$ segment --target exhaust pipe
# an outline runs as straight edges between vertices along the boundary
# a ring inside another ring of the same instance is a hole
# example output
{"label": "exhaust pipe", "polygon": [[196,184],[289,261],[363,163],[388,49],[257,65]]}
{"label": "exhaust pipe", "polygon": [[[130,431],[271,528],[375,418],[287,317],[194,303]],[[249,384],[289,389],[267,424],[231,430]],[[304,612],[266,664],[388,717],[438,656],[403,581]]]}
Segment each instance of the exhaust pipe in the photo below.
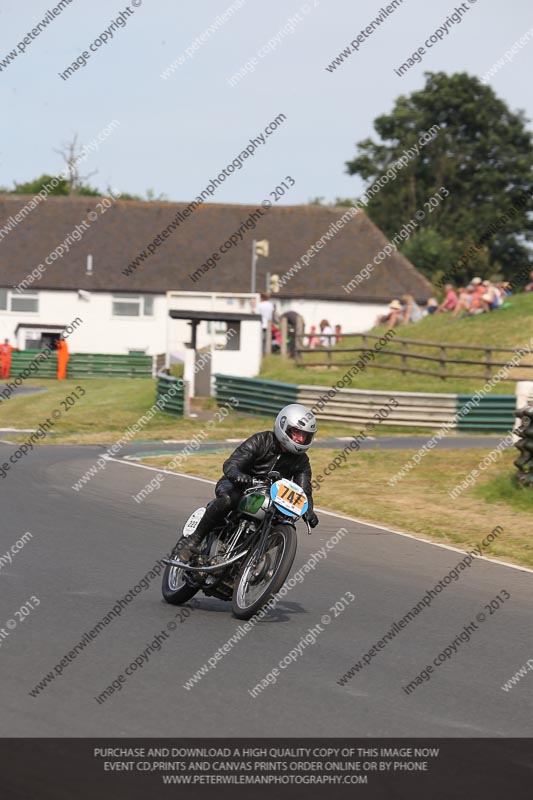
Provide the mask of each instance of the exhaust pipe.
{"label": "exhaust pipe", "polygon": [[211,566],[192,566],[186,562],[182,562],[178,560],[167,558],[162,559],[164,564],[184,569],[188,571],[204,572],[208,572],[210,573],[222,570],[231,564],[237,561],[247,554],[247,551],[243,551],[224,562],[223,563]]}

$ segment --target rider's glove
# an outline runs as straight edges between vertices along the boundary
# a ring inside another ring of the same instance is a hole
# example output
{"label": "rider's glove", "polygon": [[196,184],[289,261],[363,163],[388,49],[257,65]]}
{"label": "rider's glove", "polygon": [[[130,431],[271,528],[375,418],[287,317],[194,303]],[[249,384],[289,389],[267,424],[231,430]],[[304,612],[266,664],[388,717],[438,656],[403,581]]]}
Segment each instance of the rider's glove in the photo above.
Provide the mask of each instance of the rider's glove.
{"label": "rider's glove", "polygon": [[314,511],[307,515],[307,520],[311,528],[315,528],[319,523],[319,521],[318,517]]}
{"label": "rider's glove", "polygon": [[251,486],[253,482],[253,478],[251,476],[244,473],[240,473],[240,474],[236,476],[232,481],[239,486],[245,488]]}

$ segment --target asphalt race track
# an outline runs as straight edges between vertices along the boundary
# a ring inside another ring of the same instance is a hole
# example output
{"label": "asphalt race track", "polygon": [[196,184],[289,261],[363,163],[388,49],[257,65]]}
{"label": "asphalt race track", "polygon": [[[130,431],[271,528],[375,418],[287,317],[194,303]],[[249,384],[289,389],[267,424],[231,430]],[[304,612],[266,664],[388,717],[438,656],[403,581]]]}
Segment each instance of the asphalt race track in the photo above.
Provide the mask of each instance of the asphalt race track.
{"label": "asphalt race track", "polygon": [[[461,553],[375,527],[321,513],[321,526],[309,537],[302,525],[293,573],[343,525],[348,533],[263,621],[259,623],[189,691],[182,686],[235,632],[240,623],[231,616],[230,605],[198,595],[199,604],[182,623],[175,616],[180,610],[163,603],[157,577],[35,698],[28,693],[173,545],[179,528],[191,511],[211,497],[211,483],[169,474],[160,488],[139,505],[132,498],[150,478],[151,471],[130,462],[111,461],[80,493],[70,487],[94,463],[102,448],[90,446],[40,446],[12,467],[1,483],[1,556],[28,530],[34,537],[0,571],[2,605],[0,617],[1,736],[305,736],[513,737],[533,735],[533,699],[528,675],[508,693],[501,686],[532,656],[530,612],[533,601],[532,572],[479,559],[374,657],[367,666],[343,687],[336,680],[462,559]],[[471,639],[409,696],[402,690],[484,609],[487,617]],[[332,617],[313,644],[304,647],[297,661],[281,671],[278,681],[253,698],[248,692],[289,653],[326,612]],[[95,699],[170,623],[174,630],[124,684],[100,705]],[[349,591],[356,599],[335,619],[330,608]],[[504,590],[512,596],[492,615],[483,607]],[[41,602],[24,619],[15,612],[34,596]],[[17,445],[0,444],[0,461],[5,462]]]}

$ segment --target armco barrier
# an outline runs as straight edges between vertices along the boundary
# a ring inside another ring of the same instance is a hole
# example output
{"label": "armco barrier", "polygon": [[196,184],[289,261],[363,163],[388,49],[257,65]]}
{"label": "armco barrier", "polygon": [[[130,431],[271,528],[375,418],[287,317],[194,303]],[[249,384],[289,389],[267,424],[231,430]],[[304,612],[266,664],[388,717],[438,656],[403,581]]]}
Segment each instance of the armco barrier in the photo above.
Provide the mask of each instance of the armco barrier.
{"label": "armco barrier", "polygon": [[188,384],[181,378],[177,378],[161,372],[157,373],[156,396],[156,400],[160,402],[160,408],[165,412],[181,416],[189,412],[189,401]]}
{"label": "armco barrier", "polygon": [[[215,374],[217,402],[221,403],[233,396],[239,400],[239,410],[259,414],[276,414],[286,403],[299,402],[313,408],[320,398],[328,399],[322,409],[317,412],[317,418],[324,420],[360,424],[372,419],[374,414],[388,398],[394,398],[398,404],[380,424],[391,426],[437,428],[444,423],[449,424],[472,397],[471,395],[365,390],[342,388],[328,398],[329,386],[317,385],[297,385]],[[515,396],[499,395],[480,399],[479,405],[474,407],[451,427],[459,429],[488,432],[509,431],[514,425]]]}
{"label": "armco barrier", "polygon": [[[456,411],[455,395],[432,393],[415,393],[351,389],[343,388],[334,395],[316,415],[323,420],[363,423],[373,419],[373,415],[390,398],[395,398],[398,404],[380,424],[397,426],[436,427],[452,419]],[[312,408],[326,393],[329,387],[300,385],[298,389],[298,401]]]}
{"label": "armco barrier", "polygon": [[[493,395],[480,398],[478,404],[469,409],[468,413],[459,418],[457,426],[459,430],[485,431],[510,432],[514,426],[515,418],[516,397],[512,395]],[[458,411],[471,401],[473,396],[461,394],[457,396]]]}
{"label": "armco barrier", "polygon": [[[85,377],[91,378],[106,377],[152,377],[152,356],[141,354],[128,354],[124,355],[106,354],[74,353],[70,357],[67,369],[67,377],[75,379]],[[37,350],[23,350],[13,352],[12,357],[10,380],[18,376],[25,368],[29,369],[32,362],[38,366],[38,371],[31,371],[31,375],[41,378],[55,378],[57,370],[57,360],[55,350],[48,358],[36,361],[36,357],[43,351]]]}
{"label": "armco barrier", "polygon": [[217,401],[221,404],[233,397],[239,400],[238,410],[259,415],[265,414],[267,415],[276,414],[283,406],[291,403],[298,402],[298,386],[277,382],[215,374],[215,393]]}

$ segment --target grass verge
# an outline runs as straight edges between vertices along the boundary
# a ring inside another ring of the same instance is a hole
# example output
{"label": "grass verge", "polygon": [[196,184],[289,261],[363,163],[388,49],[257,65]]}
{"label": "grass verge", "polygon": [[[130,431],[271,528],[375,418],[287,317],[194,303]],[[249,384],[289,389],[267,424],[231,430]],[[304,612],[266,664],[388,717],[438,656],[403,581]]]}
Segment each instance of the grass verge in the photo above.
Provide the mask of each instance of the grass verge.
{"label": "grass verge", "polygon": [[[134,425],[155,402],[155,380],[139,379],[85,379],[58,381],[31,379],[31,385],[43,387],[44,391],[33,394],[14,396],[0,403],[0,428],[35,429],[49,417],[54,409],[60,409],[63,415],[56,422],[46,443],[109,444],[116,442],[130,426]],[[173,439],[188,440],[205,427],[206,422],[215,415],[217,407],[213,398],[194,403],[199,417],[179,417],[159,411],[130,441]],[[254,416],[241,413],[238,410],[206,430],[206,440],[214,441],[229,438],[245,438],[258,430],[271,429],[273,422],[272,416]],[[320,422],[320,437],[353,435],[360,430],[361,424]],[[425,429],[380,426],[374,430],[374,435],[425,433]],[[66,412],[60,402],[81,384],[86,393]],[[24,441],[29,434],[9,434],[8,438],[14,441]]]}
{"label": "grass verge", "polygon": [[[484,555],[533,568],[533,492],[514,485],[512,459],[506,454],[484,474],[473,487],[452,500],[448,494],[472,469],[477,468],[485,453],[481,450],[442,451],[430,451],[419,468],[415,469],[396,486],[391,488],[387,484],[388,478],[402,467],[413,451],[362,451],[348,457],[348,461],[323,481],[320,491],[314,493],[316,506],[401,530],[437,542],[449,544],[466,550],[478,544],[498,525],[503,526],[504,532],[484,551]],[[181,466],[179,471],[217,480],[220,476],[225,453],[190,455]],[[314,476],[320,475],[338,451],[331,449],[316,450],[311,455]],[[165,467],[171,456],[142,459],[153,466]]]}

